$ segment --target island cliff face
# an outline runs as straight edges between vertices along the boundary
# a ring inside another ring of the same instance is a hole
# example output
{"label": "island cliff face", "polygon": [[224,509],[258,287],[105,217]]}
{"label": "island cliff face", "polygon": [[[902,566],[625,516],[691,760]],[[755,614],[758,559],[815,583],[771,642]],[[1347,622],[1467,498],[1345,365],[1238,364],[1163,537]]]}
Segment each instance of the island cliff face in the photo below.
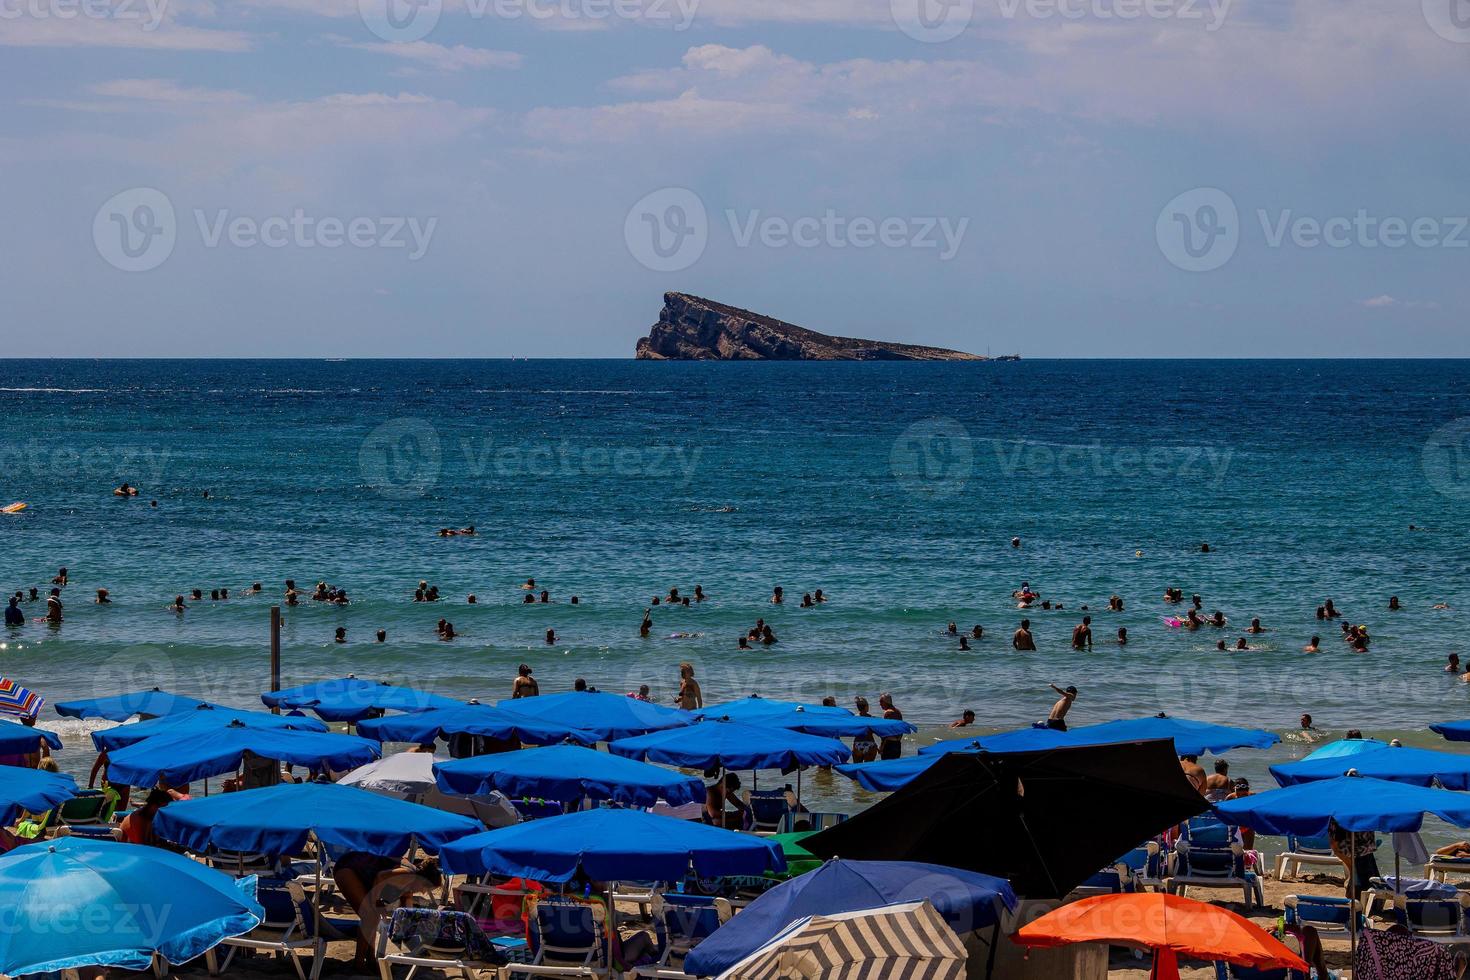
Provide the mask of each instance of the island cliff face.
{"label": "island cliff face", "polygon": [[981,361],[987,358],[952,350],[825,335],[785,322],[687,294],[667,292],[658,322],[651,327],[649,335],[637,341],[637,359],[670,360],[902,360]]}

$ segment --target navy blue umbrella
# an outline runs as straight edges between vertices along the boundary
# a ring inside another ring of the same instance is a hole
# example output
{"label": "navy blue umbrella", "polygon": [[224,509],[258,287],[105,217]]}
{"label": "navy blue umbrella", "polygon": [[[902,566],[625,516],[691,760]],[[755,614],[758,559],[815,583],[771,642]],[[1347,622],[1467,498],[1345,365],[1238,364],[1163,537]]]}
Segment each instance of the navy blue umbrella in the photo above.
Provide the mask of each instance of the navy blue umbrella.
{"label": "navy blue umbrella", "polygon": [[817,869],[767,891],[701,943],[684,959],[683,972],[697,976],[717,976],[762,946],[799,919],[814,915],[828,915],[928,900],[959,936],[998,923],[1002,910],[1016,907],[1016,896],[1003,878],[936,865],[914,862],[850,861],[833,859]]}
{"label": "navy blue umbrella", "polygon": [[435,764],[434,770],[439,788],[448,794],[481,795],[496,790],[510,797],[534,797],[575,804],[585,798],[613,801],[630,806],[651,807],[662,799],[675,806],[703,800],[705,795],[702,781],[670,770],[610,754],[576,746],[562,745],[477,756]]}

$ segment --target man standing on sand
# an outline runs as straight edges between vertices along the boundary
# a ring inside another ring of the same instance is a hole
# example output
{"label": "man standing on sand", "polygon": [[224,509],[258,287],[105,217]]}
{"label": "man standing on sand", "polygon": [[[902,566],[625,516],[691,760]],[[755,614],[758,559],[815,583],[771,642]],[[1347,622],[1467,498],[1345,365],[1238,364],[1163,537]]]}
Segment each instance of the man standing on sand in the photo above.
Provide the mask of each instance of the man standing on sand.
{"label": "man standing on sand", "polygon": [[1076,699],[1078,694],[1077,688],[1070,685],[1064,689],[1052,684],[1050,688],[1061,697],[1052,707],[1044,725],[1048,729],[1063,732],[1068,731],[1065,718]]}
{"label": "man standing on sand", "polygon": [[1092,649],[1092,632],[1090,626],[1091,620],[1090,616],[1084,616],[1081,623],[1072,632],[1071,646],[1074,651],[1081,651],[1085,648],[1089,653]]}
{"label": "man standing on sand", "polygon": [[684,662],[679,665],[680,679],[680,685],[677,700],[678,706],[684,710],[691,711],[702,709],[703,705],[701,688],[694,677],[694,666],[688,662]]}
{"label": "man standing on sand", "polygon": [[1029,619],[1023,619],[1013,636],[1012,645],[1015,650],[1022,651],[1036,651],[1034,639],[1030,631],[1030,624]]}

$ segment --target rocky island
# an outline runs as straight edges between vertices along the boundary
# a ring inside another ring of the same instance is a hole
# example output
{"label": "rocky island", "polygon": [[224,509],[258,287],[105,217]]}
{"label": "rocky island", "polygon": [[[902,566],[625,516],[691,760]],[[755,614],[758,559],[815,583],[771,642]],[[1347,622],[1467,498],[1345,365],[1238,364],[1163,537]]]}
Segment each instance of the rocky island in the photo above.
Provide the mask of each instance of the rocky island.
{"label": "rocky island", "polygon": [[648,336],[637,341],[636,354],[637,359],[668,360],[881,360],[986,361],[985,357],[947,349],[826,335],[766,316],[683,293],[667,292],[658,322],[652,326]]}

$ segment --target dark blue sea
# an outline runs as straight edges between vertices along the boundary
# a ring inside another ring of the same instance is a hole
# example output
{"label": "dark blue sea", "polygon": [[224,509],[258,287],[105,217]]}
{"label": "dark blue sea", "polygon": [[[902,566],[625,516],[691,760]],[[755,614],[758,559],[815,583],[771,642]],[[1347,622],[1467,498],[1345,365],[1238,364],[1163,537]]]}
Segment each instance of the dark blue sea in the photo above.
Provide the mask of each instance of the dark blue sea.
{"label": "dark blue sea", "polygon": [[[70,573],[61,628],[31,623],[0,636],[2,672],[53,700],[155,686],[248,706],[268,684],[268,611],[287,579],[345,587],[351,605],[286,608],[282,653],[287,683],[352,673],[488,700],[507,696],[517,662],[531,661],[544,690],[567,689],[579,675],[603,690],[673,696],[680,661],[693,662],[709,702],[752,694],[808,699],[892,693],[908,718],[935,727],[972,708],[986,731],[1043,717],[1053,682],[1080,687],[1074,723],[1159,712],[1266,726],[1290,738],[1270,759],[1302,751],[1290,737],[1302,711],[1333,733],[1352,726],[1433,744],[1427,722],[1470,716],[1470,688],[1441,671],[1447,653],[1470,654],[1470,361],[1222,361],[1184,360],[985,363],[666,363],[623,361],[6,361],[0,367],[0,504],[27,502],[24,513],[0,517],[0,589],[44,588],[61,565]],[[1188,632],[1165,625],[1169,585],[1228,616],[1228,627]],[[1062,608],[1029,610],[1040,651],[1015,654],[1007,641],[1022,615],[1009,595],[1023,580]],[[1314,612],[1327,597],[1373,636],[1369,653],[1353,653]],[[650,597],[700,585],[710,599],[690,607],[656,606],[650,639],[637,634]],[[760,616],[780,639],[773,647],[741,652],[735,640]],[[1084,613],[1093,616],[1094,650],[1071,652],[1067,637]],[[948,622],[986,630],[968,653],[943,632]],[[434,605],[410,601],[420,579],[437,585],[446,599]],[[197,587],[206,595],[179,618],[164,607]],[[522,605],[526,578],[549,590],[551,603]],[[800,609],[801,594],[822,588],[831,601]],[[448,644],[435,638],[441,617],[463,635]],[[435,531],[469,524],[479,535],[441,539]],[[112,496],[122,480],[140,488],[135,500]],[[92,604],[97,587],[110,590],[112,605]],[[1250,651],[1217,652],[1244,635]],[[67,767],[90,762],[79,744]],[[1300,652],[1315,632],[1322,652]],[[1254,616],[1269,632],[1243,632]]]}

